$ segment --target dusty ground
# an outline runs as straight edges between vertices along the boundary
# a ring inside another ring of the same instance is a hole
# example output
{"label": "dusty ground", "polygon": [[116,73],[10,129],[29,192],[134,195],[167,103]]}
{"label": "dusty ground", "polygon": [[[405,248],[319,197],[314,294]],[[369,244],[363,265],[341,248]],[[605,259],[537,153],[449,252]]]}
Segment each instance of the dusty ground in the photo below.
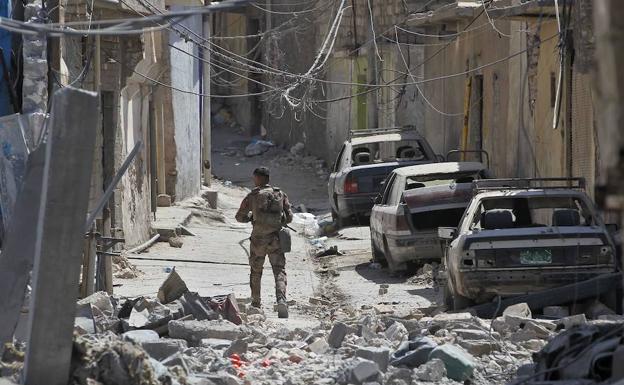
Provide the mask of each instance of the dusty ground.
{"label": "dusty ground", "polygon": [[[198,200],[183,202],[180,207],[194,210],[195,214],[188,227],[197,236],[184,236],[182,248],[173,248],[167,243],[157,243],[145,253],[129,257],[143,273],[138,279],[116,279],[116,293],[125,296],[154,295],[171,268],[175,267],[190,289],[204,295],[235,293],[238,298],[249,298],[247,254],[250,226],[234,221],[234,213],[251,185],[250,174],[254,168],[264,164],[271,168],[272,183],[287,192],[294,206],[304,205],[311,212],[321,216],[329,211],[326,195],[326,178],[300,163],[288,163],[288,151],[275,148],[260,156],[246,158],[242,153],[249,140],[227,131],[216,130],[214,137],[213,169],[217,178],[211,187],[219,192],[218,210],[214,210]],[[289,300],[294,302],[288,324],[294,326],[318,322],[318,314],[309,312],[309,297],[320,297],[337,305],[349,306],[358,309],[381,305],[381,309],[387,311],[391,308],[401,311],[417,307],[429,307],[439,296],[432,288],[408,283],[407,278],[393,278],[384,270],[371,267],[369,228],[358,227],[342,230],[339,236],[328,239],[328,246],[336,245],[345,255],[316,258],[312,256],[309,240],[299,234],[293,235],[293,251],[287,255],[288,291]],[[267,260],[263,280],[263,307],[270,319],[276,317],[272,307],[275,300],[273,277]],[[379,295],[380,284],[389,284],[387,295]]]}

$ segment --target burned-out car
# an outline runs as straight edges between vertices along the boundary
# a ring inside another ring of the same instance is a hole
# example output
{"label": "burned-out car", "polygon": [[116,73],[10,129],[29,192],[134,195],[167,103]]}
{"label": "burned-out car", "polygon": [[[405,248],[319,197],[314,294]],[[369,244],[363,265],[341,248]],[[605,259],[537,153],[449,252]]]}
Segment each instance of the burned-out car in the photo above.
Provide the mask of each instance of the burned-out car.
{"label": "burned-out car", "polygon": [[374,260],[383,263],[387,263],[391,271],[404,271],[410,261],[420,263],[435,261],[439,262],[443,255],[438,236],[438,227],[457,226],[472,196],[472,181],[491,176],[485,165],[479,162],[442,162],[398,168],[391,172],[384,184],[385,188],[372,210],[370,219],[371,245]]}
{"label": "burned-out car", "polygon": [[438,158],[434,153],[426,139],[412,126],[399,129],[382,129],[360,130],[355,131],[351,134],[351,138],[344,143],[334,165],[328,184],[329,198],[333,217],[339,227],[350,225],[367,224],[374,201],[380,190],[380,186],[390,172],[396,168],[413,165],[436,162]]}
{"label": "burned-out car", "polygon": [[[603,275],[612,274],[619,270],[612,235],[601,219],[588,195],[584,191],[584,180],[579,178],[544,178],[540,179],[495,179],[474,181],[474,195],[457,228],[439,228],[439,237],[449,242],[445,252],[445,302],[449,308],[458,309],[493,300],[544,292],[551,289],[587,281]],[[621,293],[617,290],[606,293],[605,301],[616,304]]]}

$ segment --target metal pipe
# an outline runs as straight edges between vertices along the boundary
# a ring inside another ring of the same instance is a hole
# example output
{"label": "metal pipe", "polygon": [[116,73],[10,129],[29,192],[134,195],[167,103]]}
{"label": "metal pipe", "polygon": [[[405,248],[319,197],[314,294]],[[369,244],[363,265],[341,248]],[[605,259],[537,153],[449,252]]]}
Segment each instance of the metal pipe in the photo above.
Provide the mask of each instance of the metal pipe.
{"label": "metal pipe", "polygon": [[126,253],[135,254],[139,253],[146,249],[152,245],[159,239],[160,235],[161,234],[156,234],[150,239],[144,243],[132,249],[126,251],[128,252]]}

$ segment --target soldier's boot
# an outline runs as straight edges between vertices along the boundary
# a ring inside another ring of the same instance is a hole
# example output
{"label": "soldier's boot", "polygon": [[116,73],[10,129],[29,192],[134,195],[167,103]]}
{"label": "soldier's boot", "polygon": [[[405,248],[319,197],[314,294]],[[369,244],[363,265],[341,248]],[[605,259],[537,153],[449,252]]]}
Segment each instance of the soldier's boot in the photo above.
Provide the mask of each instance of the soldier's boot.
{"label": "soldier's boot", "polygon": [[283,300],[279,300],[277,304],[277,308],[278,318],[287,318],[289,317],[288,310],[288,305],[285,299],[281,299]]}

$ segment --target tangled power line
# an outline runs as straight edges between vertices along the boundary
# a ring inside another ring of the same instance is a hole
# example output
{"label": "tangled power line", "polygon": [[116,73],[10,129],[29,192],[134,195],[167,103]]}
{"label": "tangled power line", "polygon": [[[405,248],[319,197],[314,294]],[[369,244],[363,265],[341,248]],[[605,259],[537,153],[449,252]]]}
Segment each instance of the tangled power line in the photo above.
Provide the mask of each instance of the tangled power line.
{"label": "tangled power line", "polygon": [[[529,49],[522,50],[485,64],[459,72],[427,78],[419,78],[414,72],[459,40],[460,36],[489,26],[501,37],[511,37],[496,26],[488,11],[493,1],[484,1],[482,10],[459,32],[446,34],[428,34],[408,29],[408,23],[417,19],[421,11],[438,0],[430,0],[417,11],[408,12],[405,18],[379,34],[375,32],[373,11],[370,0],[367,1],[373,36],[348,54],[353,54],[372,43],[378,60],[383,63],[383,55],[377,44],[381,39],[394,43],[405,70],[382,68],[379,72],[391,72],[399,75],[390,81],[372,82],[327,80],[325,74],[332,64],[329,60],[333,53],[345,12],[351,7],[346,0],[340,0],[338,7],[327,17],[333,0],[271,4],[271,9],[255,4],[259,0],[229,0],[203,7],[179,11],[163,11],[146,0],[139,0],[142,5],[152,13],[146,16],[124,1],[119,0],[136,12],[139,17],[107,20],[93,20],[92,9],[88,20],[74,21],[63,23],[30,23],[0,17],[0,27],[15,33],[43,35],[51,37],[107,35],[117,36],[134,35],[166,30],[173,32],[206,54],[195,54],[170,43],[170,47],[201,62],[211,66],[213,83],[222,89],[240,90],[241,85],[250,82],[261,88],[258,92],[233,93],[217,95],[181,89],[141,73],[132,67],[128,69],[156,85],[180,92],[206,97],[229,98],[259,96],[277,114],[287,106],[294,110],[314,112],[321,105],[358,97],[384,88],[393,91],[398,99],[402,94],[401,87],[414,86],[429,108],[444,116],[460,116],[459,112],[447,112],[436,106],[425,95],[420,85],[467,75],[498,64],[524,53]],[[205,37],[180,22],[184,19],[194,15],[226,11],[247,5],[265,13],[292,17],[274,28],[246,35]],[[310,24],[323,17],[329,18],[328,29],[310,66],[302,73],[294,73],[280,67],[277,62],[280,56],[279,41],[287,33],[296,33],[303,28],[306,21]],[[439,49],[419,63],[410,65],[400,45],[428,46],[441,45]],[[325,98],[324,85],[360,88],[364,90],[337,98]],[[399,32],[425,38],[449,40],[442,43],[431,44],[403,43],[399,42]],[[248,52],[241,54],[227,47],[227,41],[240,40],[247,42],[251,39],[260,39]],[[270,45],[265,54],[272,50],[278,52],[264,61],[252,56],[262,44]],[[303,6],[298,10],[273,9],[273,6]],[[475,27],[471,26],[484,13],[488,21]],[[88,69],[88,60],[79,77],[82,81]],[[433,11],[428,11],[427,16],[447,7],[443,6]]]}

